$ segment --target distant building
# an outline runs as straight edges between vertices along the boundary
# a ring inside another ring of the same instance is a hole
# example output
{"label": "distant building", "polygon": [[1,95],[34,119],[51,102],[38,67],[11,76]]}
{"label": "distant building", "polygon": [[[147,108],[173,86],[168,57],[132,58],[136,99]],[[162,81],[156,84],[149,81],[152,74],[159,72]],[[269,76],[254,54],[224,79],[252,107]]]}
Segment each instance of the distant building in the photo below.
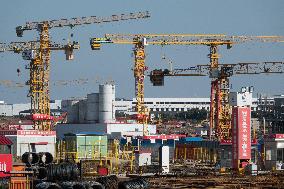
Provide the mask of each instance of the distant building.
{"label": "distant building", "polygon": [[257,111],[258,117],[262,120],[261,128],[263,131],[265,127],[265,132],[271,134],[284,134],[284,95],[276,95],[271,97],[260,95],[257,102],[258,102],[258,106]]}
{"label": "distant building", "polygon": [[[87,95],[87,98],[76,98],[64,100],[51,100],[50,103],[51,109],[56,110],[60,110],[60,109],[64,112],[68,112],[69,118],[69,122],[78,123],[87,121],[88,123],[99,122],[99,112],[98,108],[99,100],[103,101],[103,98],[99,99],[99,93],[92,93]],[[145,104],[149,109],[152,113],[173,112],[185,112],[189,110],[194,108],[201,109],[210,110],[210,98],[145,98]],[[105,113],[103,113],[113,120],[115,112],[122,113],[130,114],[134,113],[136,102],[136,98],[131,99],[133,100],[119,99],[111,100],[114,102],[109,106],[103,106],[109,109],[109,114],[111,110],[112,115]],[[0,116],[15,116],[20,115],[20,111],[23,115],[30,110],[30,103],[8,104],[7,105],[4,101],[0,101]],[[267,108],[263,106],[268,102],[271,107],[274,105],[274,100],[273,98],[267,102],[263,102],[259,103],[257,98],[253,98],[252,112],[254,111]],[[111,93],[114,94],[114,91]],[[91,112],[87,110],[91,110]]]}
{"label": "distant building", "polygon": [[[197,108],[198,109],[204,109],[208,111],[210,110],[210,98],[145,98],[144,100],[146,105],[152,113],[171,112],[185,112],[191,109]],[[125,113],[129,113],[133,112],[134,109],[136,104],[136,99],[134,98],[131,100],[116,100],[115,102],[115,106],[116,112]],[[257,100],[258,99],[254,98],[253,99],[252,111],[256,111],[257,109]]]}
{"label": "distant building", "polygon": [[[3,101],[0,101],[0,116],[19,116],[20,114],[20,112],[30,111],[31,105],[30,103],[26,103],[12,104],[8,104]],[[61,100],[51,100],[50,103],[50,108],[53,109],[57,109],[57,110],[61,109]]]}

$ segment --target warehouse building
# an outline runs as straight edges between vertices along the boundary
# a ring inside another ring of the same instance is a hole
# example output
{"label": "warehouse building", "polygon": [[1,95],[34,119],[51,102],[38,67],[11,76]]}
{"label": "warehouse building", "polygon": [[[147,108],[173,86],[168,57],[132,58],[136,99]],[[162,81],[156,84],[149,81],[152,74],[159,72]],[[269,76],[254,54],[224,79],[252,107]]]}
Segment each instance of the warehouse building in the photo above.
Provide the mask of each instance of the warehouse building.
{"label": "warehouse building", "polygon": [[[4,101],[0,101],[0,116],[19,116],[20,114],[20,112],[22,112],[30,110],[31,106],[31,104],[29,103],[10,104],[5,103]],[[61,109],[61,100],[51,100],[50,103],[50,108],[56,110]]]}
{"label": "warehouse building", "polygon": [[[145,101],[145,105],[149,108],[151,113],[170,112],[185,112],[191,109],[204,109],[208,111],[210,110],[210,98],[145,98],[144,101]],[[115,107],[117,112],[124,113],[132,113],[136,104],[136,99],[134,98],[131,100],[127,100],[123,99],[115,101]],[[252,111],[256,111],[257,109],[257,100],[258,99],[254,98],[253,99]]]}
{"label": "warehouse building", "polygon": [[56,135],[55,131],[48,131],[28,130],[2,130],[1,132],[0,130],[0,135],[3,135],[11,140],[13,144],[11,151],[12,151],[13,156],[18,157],[22,156],[25,152],[37,152],[35,153],[44,152],[50,152],[55,158]]}

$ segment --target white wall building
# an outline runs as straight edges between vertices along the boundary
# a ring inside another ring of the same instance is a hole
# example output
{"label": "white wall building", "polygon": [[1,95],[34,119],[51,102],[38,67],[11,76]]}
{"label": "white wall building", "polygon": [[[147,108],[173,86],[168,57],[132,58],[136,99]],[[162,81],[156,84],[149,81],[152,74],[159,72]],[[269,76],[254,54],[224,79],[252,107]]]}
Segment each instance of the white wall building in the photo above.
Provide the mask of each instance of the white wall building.
{"label": "white wall building", "polygon": [[13,145],[12,154],[19,157],[23,155],[26,152],[37,152],[35,153],[42,152],[48,152],[52,154],[54,158],[55,156],[56,132],[52,131],[47,131],[27,130],[21,130],[15,131],[17,130],[14,130],[10,131],[2,131],[1,135],[2,134],[6,136],[8,138],[13,142]]}
{"label": "white wall building", "polygon": [[[3,101],[0,101],[0,116],[17,116],[22,111],[29,110],[31,108],[31,104],[29,103],[10,104],[7,104]],[[50,103],[50,108],[53,109],[61,109],[61,100],[51,100]]]}
{"label": "white wall building", "polygon": [[[88,132],[95,132],[112,135],[121,136],[125,135],[128,136],[143,136],[143,124],[129,123],[92,123],[88,124],[58,124],[56,127],[56,133],[58,138],[61,139],[64,137],[64,134],[70,133],[77,134],[75,133]],[[156,133],[156,125],[149,125],[151,124],[147,125],[150,135],[155,135]]]}
{"label": "white wall building", "polygon": [[[149,108],[151,113],[160,112],[182,112],[187,111],[194,108],[209,110],[210,110],[210,98],[145,98],[145,105]],[[136,99],[134,98],[131,100],[119,100],[115,101],[115,108],[117,112],[120,112],[129,113],[133,111],[136,104]],[[257,104],[257,99],[253,97],[253,101],[252,110],[256,112]]]}

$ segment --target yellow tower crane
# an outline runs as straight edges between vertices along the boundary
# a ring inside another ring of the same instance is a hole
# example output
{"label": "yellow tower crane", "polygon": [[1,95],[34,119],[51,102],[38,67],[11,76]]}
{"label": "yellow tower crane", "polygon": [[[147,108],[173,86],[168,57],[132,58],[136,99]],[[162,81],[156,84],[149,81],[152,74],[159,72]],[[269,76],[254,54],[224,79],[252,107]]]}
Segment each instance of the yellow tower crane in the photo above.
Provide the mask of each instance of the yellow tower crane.
{"label": "yellow tower crane", "polygon": [[[25,30],[35,30],[39,31],[40,39],[40,43],[38,56],[31,62],[30,67],[30,77],[31,79],[29,85],[30,85],[31,107],[31,115],[38,115],[46,120],[42,120],[42,119],[35,121],[35,128],[41,130],[50,130],[51,120],[45,118],[50,118],[50,106],[49,83],[50,61],[50,51],[53,49],[50,49],[50,40],[49,29],[53,28],[66,27],[72,27],[80,25],[89,24],[97,24],[120,21],[136,19],[148,18],[150,16],[148,12],[139,12],[137,13],[124,14],[118,15],[114,15],[107,17],[99,17],[93,16],[68,19],[63,19],[46,21],[36,22],[28,22],[21,26],[16,27],[16,33],[18,37],[22,37]],[[72,51],[66,51],[70,59],[74,58],[72,57]],[[39,85],[41,86],[39,91]],[[39,79],[32,79],[37,78]]]}
{"label": "yellow tower crane", "polygon": [[[226,79],[217,80],[216,76],[216,72],[218,72],[219,59],[218,46],[225,45],[229,49],[235,44],[251,41],[268,42],[275,42],[284,41],[282,36],[228,36],[221,34],[107,34],[102,38],[91,38],[90,43],[92,50],[99,50],[102,44],[106,43],[119,44],[128,44],[135,45],[134,51],[135,59],[134,71],[136,95],[136,110],[138,114],[138,121],[146,126],[148,117],[148,110],[144,103],[144,85],[145,71],[147,68],[145,64],[145,46],[150,45],[159,45],[163,46],[170,45],[202,45],[209,46],[210,52],[208,56],[210,60],[210,77],[212,78],[211,89],[211,94],[215,94],[221,97],[222,100],[211,95],[210,122],[210,126],[217,130],[222,130],[222,135],[218,135],[218,139],[226,139],[230,138],[229,134],[231,129],[229,119],[230,114],[228,105],[227,104],[228,83]],[[144,130],[143,135],[148,135],[148,131],[145,127]]]}
{"label": "yellow tower crane", "polygon": [[69,43],[65,45],[61,44],[56,44],[49,41],[48,47],[42,47],[40,41],[31,41],[27,42],[12,42],[8,44],[0,44],[0,52],[8,51],[12,51],[15,53],[22,53],[22,57],[26,60],[30,60],[30,65],[25,67],[30,70],[30,79],[25,83],[30,86],[28,97],[31,97],[31,115],[34,122],[34,128],[40,130],[50,130],[50,126],[52,117],[50,116],[49,97],[49,81],[47,77],[47,73],[46,66],[42,63],[40,53],[41,55],[41,50],[46,51],[47,48],[48,51],[57,50],[64,50],[66,55],[66,60],[70,60],[73,59],[73,49],[79,49],[79,45],[77,42]]}
{"label": "yellow tower crane", "polygon": [[[144,125],[143,130],[143,135],[149,135],[147,124],[149,117],[149,112],[148,108],[144,105],[144,84],[145,72],[147,69],[145,62],[146,55],[145,54],[145,46],[150,45],[205,45],[209,45],[213,47],[220,45],[227,45],[229,49],[229,47],[234,43],[228,40],[222,40],[227,36],[220,34],[132,34],[107,34],[102,38],[92,38],[90,43],[92,50],[99,50],[102,44],[106,43],[121,44],[127,44],[134,45],[134,66],[135,88],[135,94],[137,103],[135,109],[137,113],[137,122]],[[216,56],[215,53],[212,57]]]}

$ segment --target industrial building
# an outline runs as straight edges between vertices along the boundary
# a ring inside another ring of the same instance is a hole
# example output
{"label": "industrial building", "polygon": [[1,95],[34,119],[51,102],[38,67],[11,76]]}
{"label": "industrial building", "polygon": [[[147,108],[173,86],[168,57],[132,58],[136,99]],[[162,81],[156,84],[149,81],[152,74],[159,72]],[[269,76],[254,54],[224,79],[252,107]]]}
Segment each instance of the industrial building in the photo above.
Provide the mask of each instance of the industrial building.
{"label": "industrial building", "polygon": [[[191,109],[195,108],[200,109],[204,109],[208,111],[210,110],[210,98],[145,98],[144,100],[145,104],[150,110],[151,113],[168,112],[185,112]],[[117,112],[128,113],[134,112],[133,111],[136,104],[136,99],[134,98],[131,100],[127,100],[123,99],[115,101],[115,108]],[[256,111],[258,105],[257,101],[257,97],[252,99],[253,100],[252,111]]]}
{"label": "industrial building", "polygon": [[[63,110],[68,112],[67,117],[67,124],[58,124],[56,127],[57,136],[62,139],[66,133],[72,133],[74,134],[82,132],[98,132],[114,136],[143,136],[143,124],[138,124],[134,122],[124,123],[115,121],[115,86],[111,84],[106,84],[104,85],[99,85],[99,93],[94,93],[88,94],[86,98],[81,99],[77,99],[63,100],[62,105]],[[148,125],[148,129],[150,134],[152,135],[156,134],[156,125]]]}
{"label": "industrial building", "polygon": [[[24,103],[12,104],[8,104],[3,101],[0,101],[0,116],[19,116],[20,114],[20,112],[22,112],[30,110],[31,106],[31,103]],[[62,109],[61,108],[61,100],[51,100],[50,103],[50,108],[56,110]]]}
{"label": "industrial building", "polygon": [[14,157],[20,157],[26,152],[37,152],[35,153],[44,152],[48,152],[55,156],[56,140],[56,132],[54,131],[48,131],[28,130],[13,130],[9,131],[1,131],[1,135],[5,136],[11,140],[13,144],[11,150]]}
{"label": "industrial building", "polygon": [[115,86],[110,84],[104,85],[99,85],[99,93],[92,93],[87,95],[88,98],[63,100],[62,103],[62,110],[68,112],[67,123],[102,123],[113,122],[115,119],[115,109],[114,105],[115,97]]}
{"label": "industrial building", "polygon": [[[70,123],[74,122],[78,123],[88,121],[89,123],[94,122],[92,116],[93,111],[99,111],[95,108],[92,109],[91,107],[98,103],[99,99],[98,93],[92,93],[88,94],[86,98],[75,98],[59,100],[54,100],[50,101],[51,110],[56,115],[59,111],[73,113],[71,113],[75,117],[69,116],[69,121]],[[210,98],[145,98],[145,105],[149,108],[152,113],[167,112],[185,112],[193,108],[209,110],[210,108]],[[5,101],[0,101],[0,115],[5,116],[10,116],[25,115],[29,113],[26,113],[30,108],[30,103],[14,104],[7,104],[3,102]],[[134,97],[132,100],[120,99],[116,98],[112,106],[115,110],[117,112],[129,114],[133,113],[134,108],[136,103],[136,99]],[[253,111],[262,109],[264,105],[264,99],[260,102],[258,98],[253,98],[252,112]],[[271,103],[269,105],[273,106],[274,102],[274,98],[265,99]],[[86,104],[89,104],[90,111],[86,110],[87,107]],[[94,118],[98,123],[98,117]],[[80,117],[79,114],[80,109],[81,110]],[[70,109],[71,105],[73,107]],[[81,117],[84,115],[86,117]]]}

